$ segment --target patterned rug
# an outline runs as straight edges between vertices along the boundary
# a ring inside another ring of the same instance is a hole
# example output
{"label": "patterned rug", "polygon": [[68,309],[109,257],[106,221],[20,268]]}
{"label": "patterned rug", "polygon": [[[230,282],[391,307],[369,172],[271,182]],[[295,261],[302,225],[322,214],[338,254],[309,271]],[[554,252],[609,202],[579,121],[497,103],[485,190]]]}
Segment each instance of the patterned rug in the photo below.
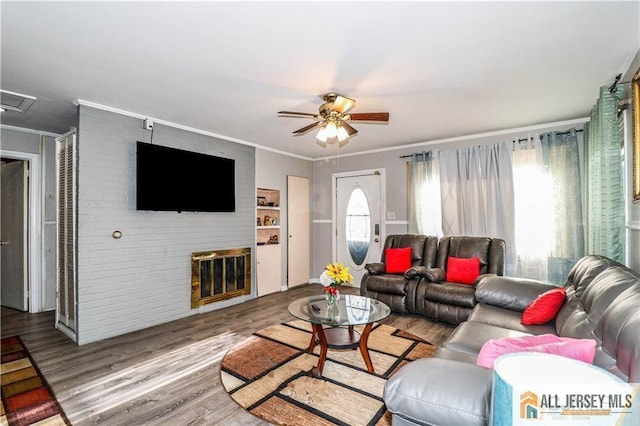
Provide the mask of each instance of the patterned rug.
{"label": "patterned rug", "polygon": [[411,334],[389,326],[377,324],[370,333],[368,344],[375,374],[368,373],[359,350],[328,350],[322,378],[318,380],[307,373],[318,363],[319,345],[312,354],[305,353],[311,338],[311,325],[303,321],[293,321],[263,329],[238,344],[226,353],[222,361],[221,372],[222,383],[229,395],[241,406],[253,414],[271,423],[281,425],[391,425],[391,417],[385,407],[382,399],[384,386],[388,378],[399,368],[413,360],[432,356],[436,348],[432,345]]}
{"label": "patterned rug", "polygon": [[31,425],[36,423],[40,426],[53,426],[70,424],[54,395],[29,353],[18,336],[4,338],[0,341],[1,363],[0,369],[1,379],[0,425]]}

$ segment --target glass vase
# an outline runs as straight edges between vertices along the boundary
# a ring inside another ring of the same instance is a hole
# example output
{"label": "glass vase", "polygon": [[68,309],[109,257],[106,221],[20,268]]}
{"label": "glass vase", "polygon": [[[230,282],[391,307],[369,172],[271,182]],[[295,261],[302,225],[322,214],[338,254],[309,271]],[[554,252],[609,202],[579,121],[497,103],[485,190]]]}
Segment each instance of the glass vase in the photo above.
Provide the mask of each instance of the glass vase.
{"label": "glass vase", "polygon": [[334,309],[337,305],[338,300],[340,295],[338,289],[337,291],[336,289],[335,294],[328,292],[325,293],[325,297],[328,309]]}

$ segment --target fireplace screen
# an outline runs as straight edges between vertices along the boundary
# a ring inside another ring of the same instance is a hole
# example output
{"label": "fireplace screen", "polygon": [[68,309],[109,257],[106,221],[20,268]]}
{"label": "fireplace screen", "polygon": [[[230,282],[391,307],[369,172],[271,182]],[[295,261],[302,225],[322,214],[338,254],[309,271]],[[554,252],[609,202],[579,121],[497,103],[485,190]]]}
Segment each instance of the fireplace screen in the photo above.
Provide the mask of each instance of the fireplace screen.
{"label": "fireplace screen", "polygon": [[192,271],[192,286],[191,309],[196,308],[200,306],[238,296],[250,294],[251,290],[251,252],[250,248],[232,249],[192,253],[191,267]]}

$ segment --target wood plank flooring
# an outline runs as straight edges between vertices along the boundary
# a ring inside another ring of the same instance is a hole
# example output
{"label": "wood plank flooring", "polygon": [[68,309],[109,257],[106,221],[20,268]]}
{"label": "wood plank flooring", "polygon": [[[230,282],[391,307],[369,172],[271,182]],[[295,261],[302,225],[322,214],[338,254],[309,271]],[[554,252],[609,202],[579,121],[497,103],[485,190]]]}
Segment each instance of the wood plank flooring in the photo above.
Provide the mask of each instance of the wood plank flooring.
{"label": "wood plank flooring", "polygon": [[[54,391],[72,425],[264,425],[268,424],[243,410],[227,395],[220,382],[220,361],[228,349],[261,328],[293,319],[287,311],[288,304],[297,298],[320,293],[319,284],[295,287],[285,292],[268,295],[245,303],[213,312],[189,317],[158,326],[78,347],[65,336],[54,328],[54,312],[29,314],[2,307],[1,337],[19,334]],[[420,316],[393,314],[382,323],[406,330],[439,346],[455,327],[446,324],[432,322]],[[358,294],[358,288],[344,288],[343,293]]]}

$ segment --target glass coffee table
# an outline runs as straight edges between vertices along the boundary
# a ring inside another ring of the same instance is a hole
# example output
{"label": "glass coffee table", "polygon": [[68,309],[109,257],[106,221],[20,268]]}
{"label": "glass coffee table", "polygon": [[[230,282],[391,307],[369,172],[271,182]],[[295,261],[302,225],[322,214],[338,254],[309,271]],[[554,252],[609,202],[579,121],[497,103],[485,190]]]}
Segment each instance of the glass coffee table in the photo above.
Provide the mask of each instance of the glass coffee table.
{"label": "glass coffee table", "polygon": [[[291,303],[288,307],[289,313],[300,320],[310,322],[312,326],[312,336],[307,352],[312,353],[318,342],[320,346],[320,356],[317,366],[312,369],[311,374],[316,377],[321,377],[328,349],[352,349],[359,348],[368,372],[375,373],[368,349],[367,341],[374,322],[382,320],[390,314],[390,309],[385,303],[367,297],[355,295],[341,295],[335,308],[328,308],[323,294],[299,299]],[[359,325],[365,325],[362,333],[357,332],[353,327]]]}

